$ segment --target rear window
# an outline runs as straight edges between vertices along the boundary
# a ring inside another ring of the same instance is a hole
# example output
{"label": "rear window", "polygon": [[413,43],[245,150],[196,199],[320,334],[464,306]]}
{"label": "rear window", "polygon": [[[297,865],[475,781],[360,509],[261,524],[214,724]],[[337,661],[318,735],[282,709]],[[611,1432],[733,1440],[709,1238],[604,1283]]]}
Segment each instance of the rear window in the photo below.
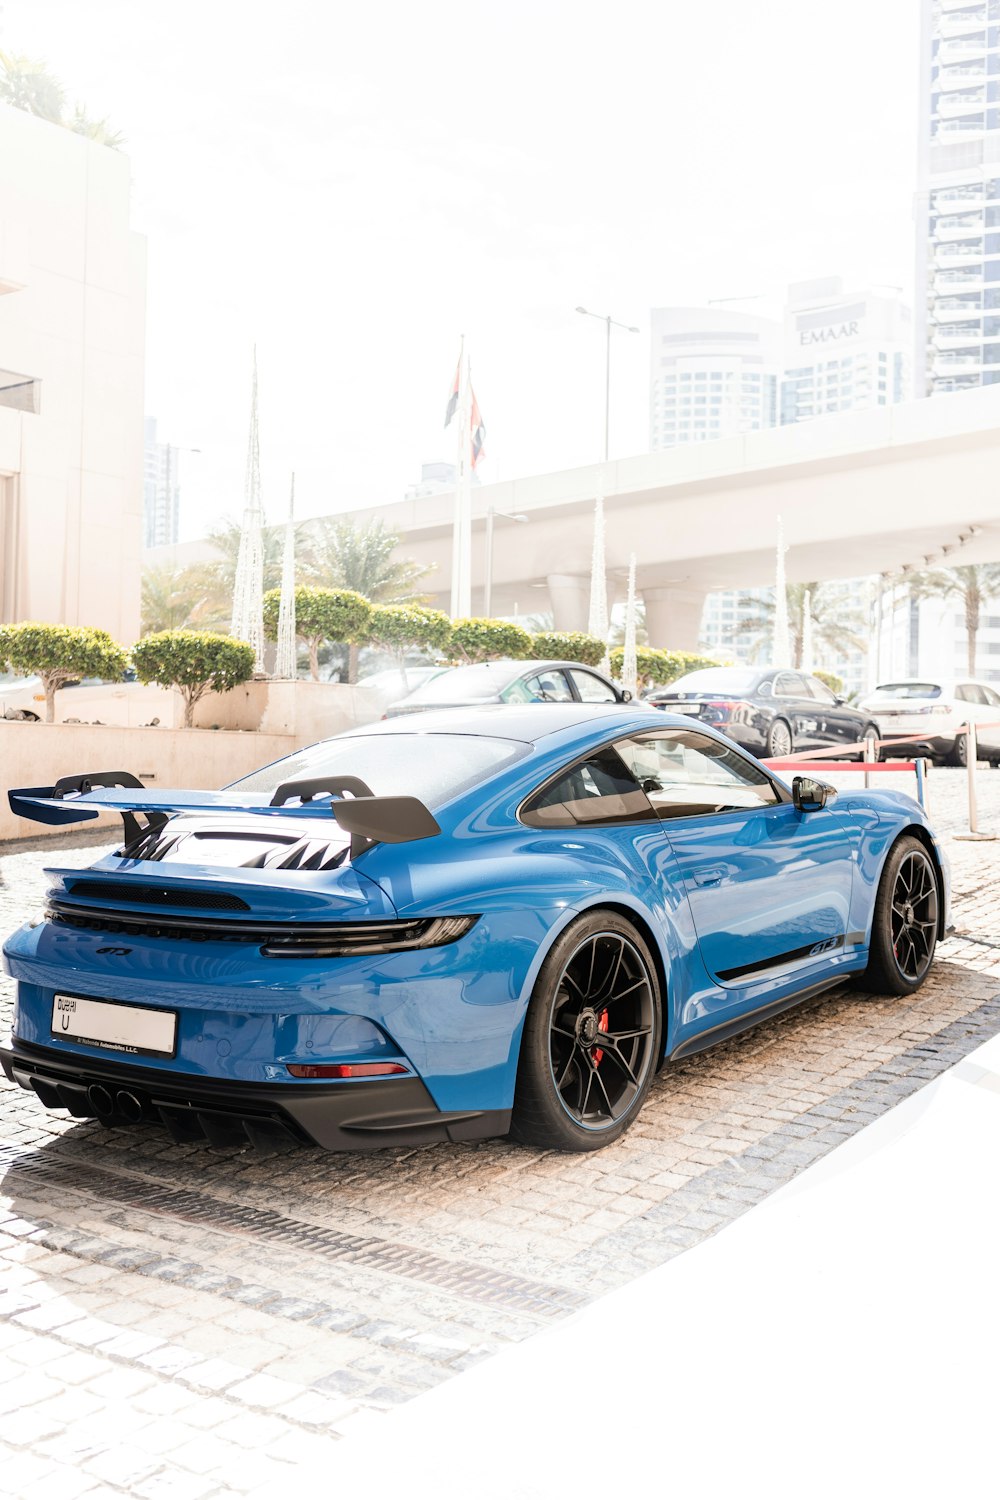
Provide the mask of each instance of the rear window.
{"label": "rear window", "polygon": [[449,670],[420,687],[416,695],[421,702],[452,703],[494,699],[511,680],[512,672],[510,664],[483,663]]}
{"label": "rear window", "polygon": [[471,735],[418,734],[398,733],[381,735],[349,735],[321,743],[295,753],[232,784],[232,789],[272,794],[283,782],[334,775],[357,776],[377,795],[412,795],[433,809],[524,756],[530,747],[523,742]]}
{"label": "rear window", "polygon": [[905,682],[881,684],[864,700],[868,704],[896,699],[934,699],[942,697],[942,688],[939,683],[906,681]]}
{"label": "rear window", "polygon": [[759,672],[709,668],[693,672],[676,680],[663,689],[663,693],[701,693],[722,694],[738,696],[751,692],[761,676]]}

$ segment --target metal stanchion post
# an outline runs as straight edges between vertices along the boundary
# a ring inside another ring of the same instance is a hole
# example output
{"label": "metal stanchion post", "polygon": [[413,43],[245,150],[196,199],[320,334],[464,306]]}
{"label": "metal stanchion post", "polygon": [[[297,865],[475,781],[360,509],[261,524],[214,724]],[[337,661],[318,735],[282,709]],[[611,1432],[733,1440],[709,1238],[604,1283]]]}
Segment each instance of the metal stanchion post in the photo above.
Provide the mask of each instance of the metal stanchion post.
{"label": "metal stanchion post", "polygon": [[931,762],[925,758],[917,758],[915,761],[916,771],[917,799],[925,814],[928,810],[927,801],[926,779]]}
{"label": "metal stanchion post", "polygon": [[[870,737],[865,740],[865,748],[864,757],[867,762],[874,762],[877,758],[877,741]],[[864,773],[864,784],[866,788],[870,788],[871,782],[870,777],[871,773],[866,769]]]}
{"label": "metal stanchion post", "polygon": [[966,747],[966,758],[968,783],[969,823],[969,833],[955,835],[956,839],[977,840],[992,840],[994,835],[980,831],[978,825],[978,811],[976,779],[978,760],[978,748],[975,723],[970,719],[965,727]]}

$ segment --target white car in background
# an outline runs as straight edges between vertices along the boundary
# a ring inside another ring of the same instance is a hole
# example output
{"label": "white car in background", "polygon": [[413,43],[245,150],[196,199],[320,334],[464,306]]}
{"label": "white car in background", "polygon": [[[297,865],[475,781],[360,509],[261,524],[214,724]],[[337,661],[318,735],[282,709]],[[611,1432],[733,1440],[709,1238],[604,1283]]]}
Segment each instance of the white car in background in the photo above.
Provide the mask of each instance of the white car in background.
{"label": "white car in background", "polygon": [[[85,722],[123,726],[148,724],[154,721],[172,724],[175,707],[171,690],[134,681],[104,682],[97,678],[87,678],[60,688],[55,697],[55,722]],[[18,676],[0,674],[0,719],[45,720],[45,693],[39,676]]]}
{"label": "white car in background", "polygon": [[905,737],[890,748],[883,747],[882,755],[926,756],[939,762],[964,766],[967,761],[967,735],[961,731],[969,721],[975,724],[979,759],[988,760],[995,768],[1000,762],[1000,692],[992,685],[970,678],[936,679],[895,679],[878,685],[874,691],[859,700],[858,707],[869,713],[879,726],[880,738]]}

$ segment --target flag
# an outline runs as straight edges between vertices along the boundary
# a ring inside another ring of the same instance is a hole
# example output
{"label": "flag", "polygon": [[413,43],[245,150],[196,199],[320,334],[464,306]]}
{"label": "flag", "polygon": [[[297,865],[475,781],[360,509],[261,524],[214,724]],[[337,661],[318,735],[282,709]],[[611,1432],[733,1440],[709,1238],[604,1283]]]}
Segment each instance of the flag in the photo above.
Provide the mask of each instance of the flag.
{"label": "flag", "polygon": [[447,404],[444,428],[448,427],[454,415],[457,408],[459,398],[460,376],[460,362],[456,369],[451,393]]}
{"label": "flag", "polygon": [[470,387],[471,405],[470,430],[471,434],[471,467],[474,472],[477,465],[484,452],[485,436],[485,425],[482,419],[475,394]]}

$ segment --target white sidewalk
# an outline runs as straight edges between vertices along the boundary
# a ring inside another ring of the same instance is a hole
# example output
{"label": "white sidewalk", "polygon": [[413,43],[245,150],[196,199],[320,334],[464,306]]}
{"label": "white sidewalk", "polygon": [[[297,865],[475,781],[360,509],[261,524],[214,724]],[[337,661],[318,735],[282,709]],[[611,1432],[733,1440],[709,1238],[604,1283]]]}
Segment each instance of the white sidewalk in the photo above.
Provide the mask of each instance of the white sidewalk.
{"label": "white sidewalk", "polygon": [[1000,1490],[1000,1322],[997,1283],[1000,1272],[1000,1035],[857,1135],[712,1239],[539,1335],[387,1415],[360,1419],[349,1438],[331,1450],[322,1475],[302,1473],[302,1494],[412,1495],[440,1500],[509,1500],[642,1494],[791,1500],[993,1496]]}

